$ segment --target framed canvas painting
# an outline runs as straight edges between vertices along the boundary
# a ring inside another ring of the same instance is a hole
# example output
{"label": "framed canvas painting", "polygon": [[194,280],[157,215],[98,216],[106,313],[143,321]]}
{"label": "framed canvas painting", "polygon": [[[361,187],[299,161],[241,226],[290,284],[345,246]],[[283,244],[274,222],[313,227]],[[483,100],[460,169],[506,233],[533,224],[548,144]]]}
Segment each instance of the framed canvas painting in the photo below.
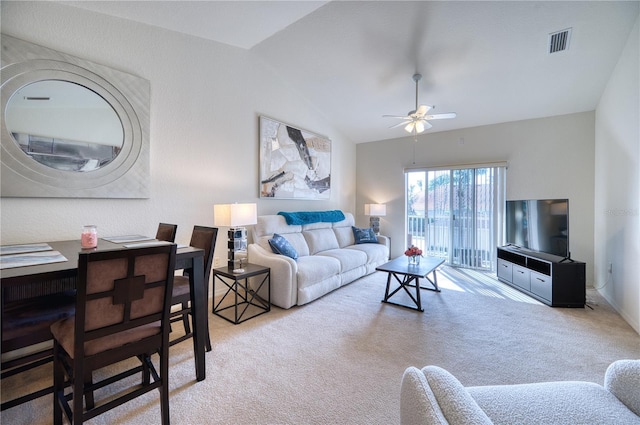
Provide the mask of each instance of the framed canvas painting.
{"label": "framed canvas painting", "polygon": [[331,184],[331,141],[326,137],[303,130],[267,117],[260,116],[260,198],[283,199],[330,200]]}

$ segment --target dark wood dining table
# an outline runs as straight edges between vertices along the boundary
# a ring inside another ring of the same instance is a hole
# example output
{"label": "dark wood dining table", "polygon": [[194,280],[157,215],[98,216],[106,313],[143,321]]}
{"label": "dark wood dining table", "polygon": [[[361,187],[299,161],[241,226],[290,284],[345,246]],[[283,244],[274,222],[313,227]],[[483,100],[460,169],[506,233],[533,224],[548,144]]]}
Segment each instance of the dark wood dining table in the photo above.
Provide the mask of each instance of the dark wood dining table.
{"label": "dark wood dining table", "polygon": [[[78,254],[83,251],[80,240],[71,240],[67,241],[46,242],[53,250],[61,253],[68,260],[63,262],[12,268],[0,269],[0,281],[2,292],[2,313],[4,317],[4,305],[10,302],[52,294],[75,289],[78,264]],[[201,381],[205,379],[205,355],[208,330],[208,282],[204,282],[204,251],[200,248],[177,246],[175,270],[189,270],[190,289],[193,320],[193,339],[195,358],[196,380]],[[111,242],[100,238],[97,246],[94,250],[128,249],[124,244]],[[134,244],[127,244],[130,248]]]}

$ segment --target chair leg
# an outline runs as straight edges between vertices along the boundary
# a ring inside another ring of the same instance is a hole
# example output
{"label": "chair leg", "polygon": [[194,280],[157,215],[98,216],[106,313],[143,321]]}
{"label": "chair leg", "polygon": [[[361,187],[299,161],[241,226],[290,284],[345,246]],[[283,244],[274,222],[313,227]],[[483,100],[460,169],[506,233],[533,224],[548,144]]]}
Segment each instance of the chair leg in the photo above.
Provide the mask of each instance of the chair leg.
{"label": "chair leg", "polygon": [[149,364],[151,362],[150,355],[148,354],[144,354],[140,356],[138,356],[138,357],[141,362],[142,370],[142,385],[146,386],[150,384],[150,374],[151,376]]}
{"label": "chair leg", "polygon": [[162,425],[170,425],[169,398],[168,370],[168,356],[161,353],[160,356],[160,379],[162,380],[162,384],[159,388],[160,394],[161,411],[162,421]]}
{"label": "chair leg", "polygon": [[208,352],[212,351],[212,349],[210,337],[209,333],[207,332],[205,336],[206,336],[206,342],[205,340],[206,346],[206,351]]}
{"label": "chair leg", "polygon": [[[205,339],[206,351],[208,352],[212,351],[212,349],[210,337],[209,333],[206,333],[206,341]],[[184,329],[189,329],[189,332],[186,332],[187,335],[190,331],[190,329],[188,326],[189,321],[189,317],[187,316],[191,316],[192,321],[193,319],[193,315],[192,317],[191,313],[185,313],[183,317],[187,324]]]}
{"label": "chair leg", "polygon": [[[185,312],[182,316],[184,329],[185,330],[185,334],[187,334],[191,333],[191,329],[189,319],[189,314]],[[188,302],[183,302],[182,305],[182,309],[185,310],[189,308]]]}
{"label": "chair leg", "polygon": [[[89,410],[94,408],[95,406],[94,394],[93,391],[89,391],[84,394],[85,400],[86,409]],[[84,380],[85,386],[91,386],[93,382],[92,381],[92,375],[91,371],[89,371],[84,374],[86,375]]]}
{"label": "chair leg", "polygon": [[59,359],[59,347],[56,341],[54,344],[54,354],[53,365],[54,371],[53,408],[53,421],[54,425],[62,425],[62,409],[59,398],[64,397],[64,370]]}
{"label": "chair leg", "polygon": [[74,358],[74,368],[72,382],[73,393],[72,396],[72,425],[82,424],[83,420],[82,420],[84,409],[83,403],[84,399],[83,395],[84,391],[84,365],[78,364]]}

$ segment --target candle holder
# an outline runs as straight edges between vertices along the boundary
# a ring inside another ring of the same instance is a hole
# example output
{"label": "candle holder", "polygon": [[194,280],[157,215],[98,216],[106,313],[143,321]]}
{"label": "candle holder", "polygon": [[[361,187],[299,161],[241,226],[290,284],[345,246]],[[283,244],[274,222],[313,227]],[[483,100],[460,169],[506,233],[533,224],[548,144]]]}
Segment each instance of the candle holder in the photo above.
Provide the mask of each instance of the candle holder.
{"label": "candle holder", "polygon": [[81,236],[81,247],[84,249],[92,249],[97,247],[97,227],[94,225],[84,225]]}

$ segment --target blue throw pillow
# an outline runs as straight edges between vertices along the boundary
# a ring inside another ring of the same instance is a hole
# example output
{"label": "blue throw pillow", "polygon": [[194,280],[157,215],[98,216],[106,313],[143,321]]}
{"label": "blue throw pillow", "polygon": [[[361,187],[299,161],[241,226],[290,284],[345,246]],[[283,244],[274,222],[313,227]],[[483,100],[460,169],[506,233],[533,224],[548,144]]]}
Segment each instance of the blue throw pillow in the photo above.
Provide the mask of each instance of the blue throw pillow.
{"label": "blue throw pillow", "polygon": [[298,254],[294,247],[290,244],[288,240],[282,236],[278,234],[274,233],[273,237],[268,242],[271,248],[274,253],[284,255],[289,257],[295,260],[298,258]]}
{"label": "blue throw pillow", "polygon": [[356,244],[371,243],[379,243],[376,235],[372,228],[363,228],[363,229],[352,226],[353,231]]}

